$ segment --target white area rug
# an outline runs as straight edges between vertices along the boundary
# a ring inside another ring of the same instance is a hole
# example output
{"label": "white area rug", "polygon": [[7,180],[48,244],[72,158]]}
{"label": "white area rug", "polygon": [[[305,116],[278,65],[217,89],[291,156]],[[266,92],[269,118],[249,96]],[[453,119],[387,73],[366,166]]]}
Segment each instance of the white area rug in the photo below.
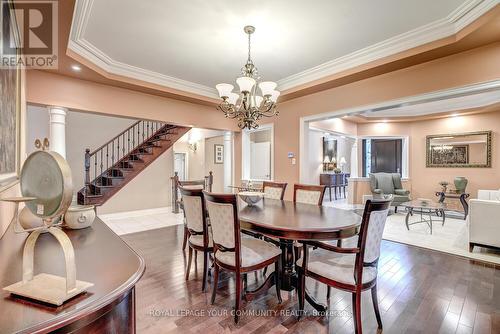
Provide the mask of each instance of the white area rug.
{"label": "white area rug", "polygon": [[[474,259],[484,261],[500,264],[500,252],[475,246],[473,253],[469,253],[468,238],[468,227],[466,221],[447,217],[443,227],[439,218],[434,217],[437,221],[433,223],[433,234],[431,235],[428,225],[424,223],[420,224],[411,225],[408,232],[405,223],[406,213],[398,213],[389,216],[386,225],[383,236],[384,239],[421,247],[449,253]],[[416,214],[410,218],[410,223],[420,220],[420,215]]]}
{"label": "white area rug", "polygon": [[142,210],[109,214],[98,215],[100,219],[110,227],[116,234],[121,235],[166,227],[181,224],[183,224],[183,213],[176,214],[172,213],[171,207],[165,207],[154,209]]}

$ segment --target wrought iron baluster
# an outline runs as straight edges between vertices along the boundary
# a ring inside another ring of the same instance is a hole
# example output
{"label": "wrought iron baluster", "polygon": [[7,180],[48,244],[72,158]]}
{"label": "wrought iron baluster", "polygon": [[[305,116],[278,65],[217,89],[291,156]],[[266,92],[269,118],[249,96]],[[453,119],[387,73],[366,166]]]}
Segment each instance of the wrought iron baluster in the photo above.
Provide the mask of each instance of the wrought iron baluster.
{"label": "wrought iron baluster", "polygon": [[101,181],[101,185],[103,185],[102,182],[103,165],[103,151],[101,148],[100,153],[100,169]]}
{"label": "wrought iron baluster", "polygon": [[110,143],[106,144],[106,170],[110,169],[109,168],[109,144]]}
{"label": "wrought iron baluster", "polygon": [[[96,176],[97,170],[97,154],[94,154],[94,173],[93,184],[95,187],[96,183],[96,178],[97,174]],[[95,194],[95,191],[94,192]]]}

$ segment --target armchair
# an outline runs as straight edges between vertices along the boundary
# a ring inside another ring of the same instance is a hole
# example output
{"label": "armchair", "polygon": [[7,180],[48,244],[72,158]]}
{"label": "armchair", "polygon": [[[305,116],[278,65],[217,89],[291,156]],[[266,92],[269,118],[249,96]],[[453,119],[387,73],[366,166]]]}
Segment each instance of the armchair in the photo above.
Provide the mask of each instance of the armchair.
{"label": "armchair", "polygon": [[410,200],[410,191],[403,188],[401,180],[401,175],[398,173],[369,173],[371,191],[374,198],[378,198],[384,195],[393,195],[393,201],[392,203],[395,207],[395,212],[397,212],[397,207],[401,204]]}
{"label": "armchair", "polygon": [[500,248],[500,239],[497,237],[500,230],[500,225],[498,219],[500,215],[500,190],[478,190],[478,199],[470,199],[469,204],[469,252],[473,251],[474,246],[493,248]]}

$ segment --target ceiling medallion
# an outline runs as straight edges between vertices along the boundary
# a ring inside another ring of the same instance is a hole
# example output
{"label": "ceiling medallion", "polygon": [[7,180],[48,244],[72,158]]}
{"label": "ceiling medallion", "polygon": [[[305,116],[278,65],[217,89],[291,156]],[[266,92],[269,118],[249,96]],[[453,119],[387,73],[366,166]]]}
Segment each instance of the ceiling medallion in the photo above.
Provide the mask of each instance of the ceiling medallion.
{"label": "ceiling medallion", "polygon": [[[251,59],[251,34],[255,32],[255,27],[251,26],[245,26],[244,31],[248,36],[248,58],[246,63],[241,70],[243,76],[236,79],[238,85],[240,90],[239,94],[232,92],[234,85],[223,83],[216,85],[219,95],[223,100],[217,108],[225,113],[225,117],[238,120],[238,127],[242,129],[253,129],[258,128],[258,121],[263,117],[271,117],[278,114],[276,102],[280,92],[275,90],[277,83],[269,81],[260,82],[258,72]],[[257,85],[260,90],[261,96],[257,92]]]}

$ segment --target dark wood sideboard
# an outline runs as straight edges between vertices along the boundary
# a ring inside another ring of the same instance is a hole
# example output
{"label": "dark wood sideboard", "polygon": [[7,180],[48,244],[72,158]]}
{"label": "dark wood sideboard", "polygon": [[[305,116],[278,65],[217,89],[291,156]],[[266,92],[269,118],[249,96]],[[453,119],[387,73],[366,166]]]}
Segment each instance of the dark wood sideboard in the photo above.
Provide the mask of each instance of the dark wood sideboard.
{"label": "dark wood sideboard", "polygon": [[332,173],[334,172],[328,173],[325,172],[320,174],[320,185],[325,185],[328,189],[330,202],[332,199],[332,194],[331,189],[334,188],[334,193],[335,201],[337,198],[337,189],[338,191],[338,197],[342,197],[346,197],[346,191],[348,180],[350,173]]}
{"label": "dark wood sideboard", "polygon": [[[52,306],[12,296],[0,289],[0,333],[46,333],[55,331],[59,333],[135,333],[135,285],[145,271],[145,261],[138,255],[119,237],[98,218],[91,227],[80,230],[66,230],[75,250],[77,279],[95,283],[86,293],[78,296],[59,307]],[[22,280],[22,252],[27,233],[15,234],[11,225],[0,241],[0,288]],[[64,258],[59,245],[51,235],[45,234],[40,236],[35,249],[35,273],[44,272],[65,276]]]}

